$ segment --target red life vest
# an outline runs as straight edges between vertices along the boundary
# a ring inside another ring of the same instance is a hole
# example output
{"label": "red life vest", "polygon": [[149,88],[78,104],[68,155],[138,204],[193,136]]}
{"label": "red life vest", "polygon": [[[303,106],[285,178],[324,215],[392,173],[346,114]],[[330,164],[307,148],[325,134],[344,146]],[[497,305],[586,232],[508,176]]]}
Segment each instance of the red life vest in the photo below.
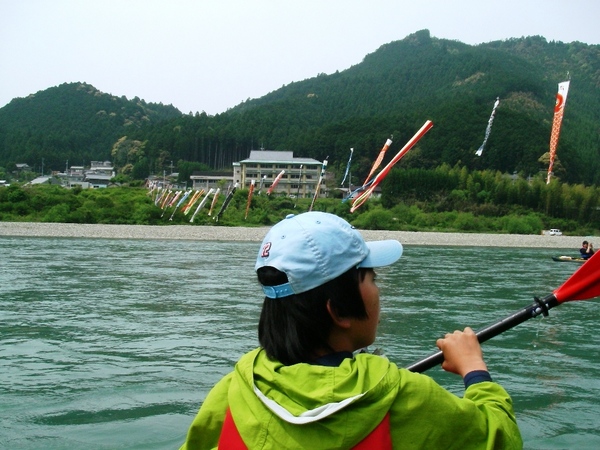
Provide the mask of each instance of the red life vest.
{"label": "red life vest", "polygon": [[231,415],[229,407],[226,414],[219,440],[218,449],[227,450],[248,450],[244,443],[236,427]]}
{"label": "red life vest", "polygon": [[[369,450],[373,449],[384,450],[393,450],[390,429],[390,418],[388,412],[378,426],[367,436],[352,449],[357,450]],[[247,449],[235,425],[229,409],[228,408],[218,444],[218,449],[223,450],[247,450]]]}

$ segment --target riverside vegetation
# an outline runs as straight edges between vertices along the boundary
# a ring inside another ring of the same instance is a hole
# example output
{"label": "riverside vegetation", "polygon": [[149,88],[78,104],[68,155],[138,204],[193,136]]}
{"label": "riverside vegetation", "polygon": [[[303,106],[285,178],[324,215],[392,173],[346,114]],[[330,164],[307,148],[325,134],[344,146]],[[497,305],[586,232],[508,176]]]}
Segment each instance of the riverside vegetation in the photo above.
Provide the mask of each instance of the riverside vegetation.
{"label": "riverside vegetation", "polygon": [[[349,212],[351,202],[343,202],[335,180],[328,186],[329,198],[318,199],[312,209],[334,213],[346,219],[360,229],[414,231],[439,231],[518,234],[539,234],[543,229],[560,228],[567,234],[578,235],[598,234],[600,227],[600,192],[596,186],[571,185],[554,180],[547,186],[542,175],[527,179],[517,175],[509,176],[492,170],[470,171],[465,167],[443,165],[435,169],[394,169],[383,182],[381,197],[372,198],[354,213]],[[71,189],[50,185],[12,185],[0,189],[0,221],[112,224],[167,225],[173,224],[232,226],[267,226],[275,223],[287,214],[308,211],[312,199],[253,193],[248,217],[244,219],[248,195],[248,189],[238,189],[227,208],[217,222],[215,218],[225,197],[221,195],[210,217],[208,204],[190,224],[191,213],[185,216],[180,209],[173,214],[173,207],[163,210],[156,206],[147,188],[140,182],[132,181],[129,185],[104,189]]]}

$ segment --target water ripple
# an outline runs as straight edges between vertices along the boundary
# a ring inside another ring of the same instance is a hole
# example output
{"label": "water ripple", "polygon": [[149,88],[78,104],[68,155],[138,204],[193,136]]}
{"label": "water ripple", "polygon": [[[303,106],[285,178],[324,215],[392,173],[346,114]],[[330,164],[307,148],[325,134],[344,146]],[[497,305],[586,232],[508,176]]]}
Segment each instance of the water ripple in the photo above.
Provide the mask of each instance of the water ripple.
{"label": "water ripple", "polygon": [[[65,449],[74,447],[167,449],[179,447],[199,405],[212,385],[232,369],[239,356],[257,345],[257,324],[262,299],[253,270],[257,243],[223,242],[41,238],[0,238],[3,259],[0,279],[0,448]],[[435,352],[435,340],[446,332],[469,325],[477,329],[532,303],[534,295],[544,296],[560,286],[577,267],[552,262],[546,249],[431,247],[406,246],[403,258],[397,265],[377,270],[382,296],[382,319],[376,345],[402,367]],[[600,338],[596,335],[597,303],[580,301],[553,309],[548,317],[528,321],[483,345],[492,376],[504,385],[512,396],[527,448],[597,448],[600,444],[596,430],[600,407]],[[462,395],[462,381],[436,368],[427,373],[456,394]]]}

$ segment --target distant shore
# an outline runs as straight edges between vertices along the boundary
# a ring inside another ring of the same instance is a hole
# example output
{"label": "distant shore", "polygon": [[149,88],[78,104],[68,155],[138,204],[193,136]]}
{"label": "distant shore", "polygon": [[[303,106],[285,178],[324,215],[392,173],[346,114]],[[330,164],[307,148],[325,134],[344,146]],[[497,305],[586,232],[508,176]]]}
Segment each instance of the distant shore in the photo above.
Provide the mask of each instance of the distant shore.
{"label": "distant shore", "polygon": [[[166,225],[162,226],[138,225],[114,225],[14,222],[0,222],[0,237],[41,237],[119,239],[134,239],[236,241],[260,242],[270,227],[241,227]],[[574,252],[581,246],[581,242],[586,239],[597,245],[592,236],[556,236],[534,235],[495,234],[424,232],[370,230],[360,230],[366,240],[396,239],[405,245],[468,246],[491,247],[512,247],[568,249]]]}

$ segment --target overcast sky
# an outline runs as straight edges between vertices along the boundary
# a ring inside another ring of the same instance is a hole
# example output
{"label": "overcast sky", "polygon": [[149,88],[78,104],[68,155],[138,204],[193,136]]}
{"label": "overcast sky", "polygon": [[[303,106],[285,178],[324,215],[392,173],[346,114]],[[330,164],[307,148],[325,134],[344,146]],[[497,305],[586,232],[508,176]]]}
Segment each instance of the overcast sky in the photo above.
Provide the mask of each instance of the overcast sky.
{"label": "overcast sky", "polygon": [[12,100],[67,82],[86,82],[105,93],[173,105],[184,113],[204,111],[209,114],[221,113],[249,98],[257,98],[292,82],[347,69],[384,44],[401,39],[421,29],[429,29],[433,37],[472,44],[540,34],[549,40],[600,45],[600,0],[366,0],[213,0],[0,0],[0,108]]}

